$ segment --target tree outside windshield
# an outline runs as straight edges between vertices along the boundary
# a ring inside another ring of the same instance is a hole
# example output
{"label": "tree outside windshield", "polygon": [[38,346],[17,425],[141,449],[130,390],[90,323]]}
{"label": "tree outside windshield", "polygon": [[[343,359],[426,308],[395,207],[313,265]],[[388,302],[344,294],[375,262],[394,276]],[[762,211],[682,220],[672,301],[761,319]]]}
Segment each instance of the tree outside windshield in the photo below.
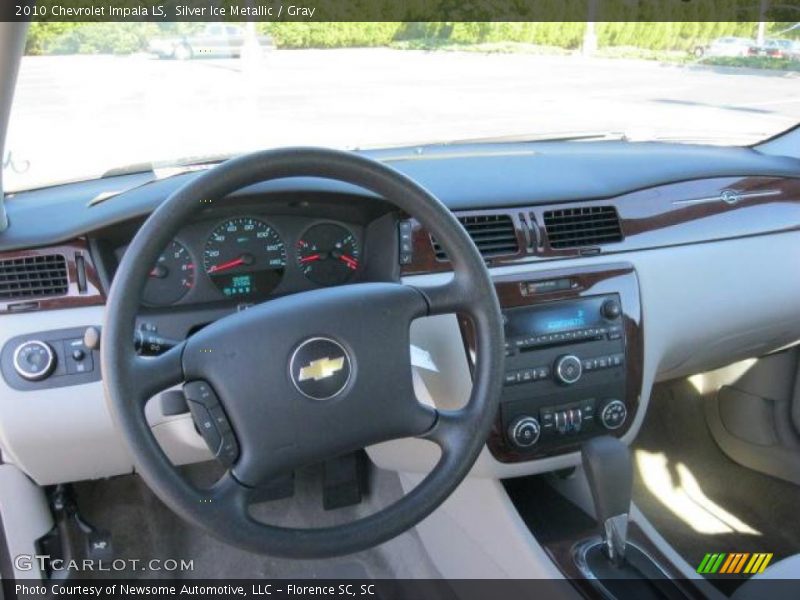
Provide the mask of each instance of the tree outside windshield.
{"label": "tree outside windshield", "polygon": [[36,23],[32,23],[18,82],[3,163],[3,179],[7,192],[97,176],[124,165],[168,164],[178,159],[235,154],[270,147],[302,144],[352,148],[411,145],[510,136],[529,138],[590,135],[713,144],[752,144],[780,132],[800,122],[800,30],[795,23],[264,23],[250,25],[231,23]]}

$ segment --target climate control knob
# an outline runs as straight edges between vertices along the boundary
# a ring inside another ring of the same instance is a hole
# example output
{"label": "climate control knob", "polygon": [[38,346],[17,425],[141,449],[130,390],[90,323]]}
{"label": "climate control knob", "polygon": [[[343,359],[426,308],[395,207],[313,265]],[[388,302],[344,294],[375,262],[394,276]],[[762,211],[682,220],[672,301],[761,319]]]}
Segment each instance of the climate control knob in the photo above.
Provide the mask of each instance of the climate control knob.
{"label": "climate control knob", "polygon": [[582,374],[582,364],[580,359],[573,355],[565,355],[557,359],[555,364],[554,371],[557,380],[565,384],[573,384],[579,380]]}
{"label": "climate control knob", "polygon": [[600,412],[600,418],[601,422],[606,429],[613,430],[617,429],[623,425],[627,416],[627,407],[621,400],[615,399],[606,403]]}
{"label": "climate control knob", "polygon": [[540,426],[538,420],[529,416],[521,416],[514,420],[510,425],[508,429],[508,436],[514,445],[520,448],[529,448],[535,445],[539,439],[541,432]]}
{"label": "climate control knob", "polygon": [[47,378],[53,371],[56,364],[56,359],[55,354],[51,346],[45,342],[37,340],[30,340],[19,345],[16,349],[13,356],[13,366],[18,375],[27,380],[32,381],[37,381]]}

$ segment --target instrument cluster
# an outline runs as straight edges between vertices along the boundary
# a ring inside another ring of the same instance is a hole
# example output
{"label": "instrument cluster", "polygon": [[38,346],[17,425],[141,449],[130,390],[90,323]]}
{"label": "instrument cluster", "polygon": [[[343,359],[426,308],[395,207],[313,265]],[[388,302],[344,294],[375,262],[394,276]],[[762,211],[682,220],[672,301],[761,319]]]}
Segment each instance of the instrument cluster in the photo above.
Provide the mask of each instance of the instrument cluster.
{"label": "instrument cluster", "polygon": [[358,281],[362,272],[363,227],[336,221],[283,216],[238,215],[187,225],[165,248],[152,268],[143,295],[143,304],[158,307],[229,299],[245,303],[258,301],[270,296]]}

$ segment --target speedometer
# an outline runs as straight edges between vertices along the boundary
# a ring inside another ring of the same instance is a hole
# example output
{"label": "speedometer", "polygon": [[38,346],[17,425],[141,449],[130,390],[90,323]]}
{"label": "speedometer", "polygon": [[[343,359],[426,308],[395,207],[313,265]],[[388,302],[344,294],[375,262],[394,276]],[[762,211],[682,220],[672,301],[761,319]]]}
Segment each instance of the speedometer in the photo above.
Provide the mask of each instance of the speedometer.
{"label": "speedometer", "polygon": [[213,230],[205,245],[203,261],[205,271],[216,286],[227,297],[244,297],[269,293],[281,282],[287,261],[285,245],[276,230],[268,224],[260,220],[248,217],[237,217],[223,222]]}

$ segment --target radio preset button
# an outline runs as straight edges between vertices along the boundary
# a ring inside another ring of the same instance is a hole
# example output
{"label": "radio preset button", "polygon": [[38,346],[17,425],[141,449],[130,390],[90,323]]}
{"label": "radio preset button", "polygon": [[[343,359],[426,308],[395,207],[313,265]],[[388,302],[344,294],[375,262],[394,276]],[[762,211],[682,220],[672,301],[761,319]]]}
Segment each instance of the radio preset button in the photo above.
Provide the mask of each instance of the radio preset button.
{"label": "radio preset button", "polygon": [[622,366],[624,363],[624,354],[617,354],[600,357],[584,359],[581,362],[583,371],[585,372]]}

